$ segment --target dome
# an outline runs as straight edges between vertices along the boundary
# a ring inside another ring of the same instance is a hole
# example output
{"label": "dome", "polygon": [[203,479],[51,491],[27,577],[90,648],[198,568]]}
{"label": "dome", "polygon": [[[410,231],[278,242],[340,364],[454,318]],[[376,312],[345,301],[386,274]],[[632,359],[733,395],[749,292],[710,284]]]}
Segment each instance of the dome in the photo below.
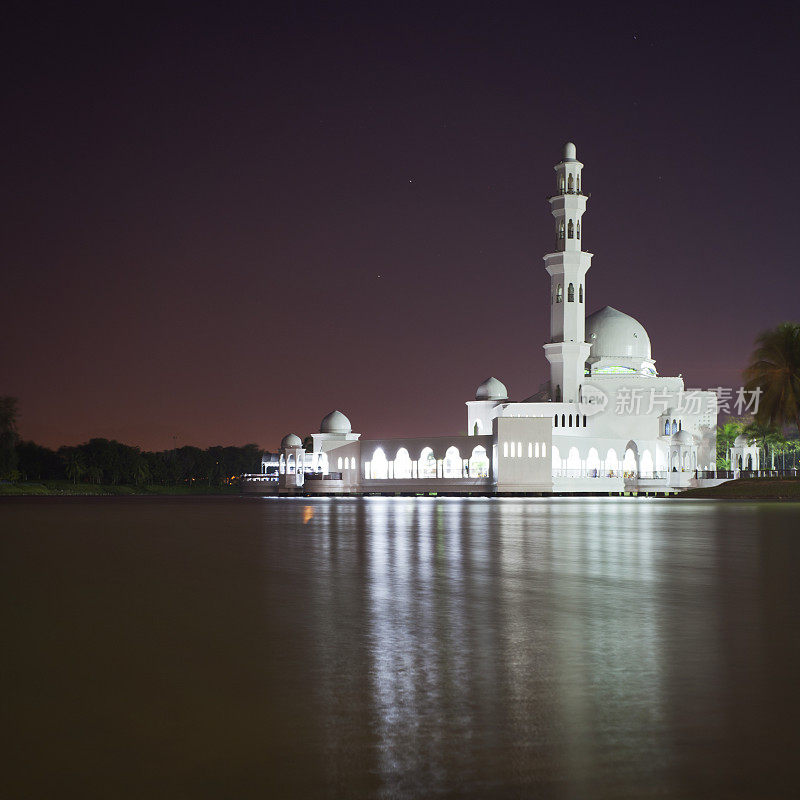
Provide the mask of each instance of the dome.
{"label": "dome", "polygon": [[329,434],[348,434],[352,432],[352,427],[348,418],[341,411],[335,410],[325,416],[320,424],[320,433]]}
{"label": "dome", "polygon": [[672,443],[683,445],[694,445],[695,442],[694,437],[688,430],[681,430],[671,436]]}
{"label": "dome", "polygon": [[489,377],[478,386],[475,396],[476,400],[508,400],[508,393],[504,384],[494,377]]}
{"label": "dome", "polygon": [[651,361],[651,346],[649,337],[643,326],[632,317],[608,305],[586,318],[586,342],[591,345],[591,359],[606,358],[633,358]]}
{"label": "dome", "polygon": [[564,145],[562,153],[562,157],[564,161],[573,161],[577,159],[576,152],[576,148],[575,144],[571,142],[568,142]]}
{"label": "dome", "polygon": [[743,434],[739,434],[736,438],[733,443],[734,447],[745,447],[749,446],[749,444],[747,436]]}
{"label": "dome", "polygon": [[302,446],[302,442],[300,438],[295,434],[289,434],[284,436],[281,442],[280,448],[283,449],[289,447],[298,447]]}

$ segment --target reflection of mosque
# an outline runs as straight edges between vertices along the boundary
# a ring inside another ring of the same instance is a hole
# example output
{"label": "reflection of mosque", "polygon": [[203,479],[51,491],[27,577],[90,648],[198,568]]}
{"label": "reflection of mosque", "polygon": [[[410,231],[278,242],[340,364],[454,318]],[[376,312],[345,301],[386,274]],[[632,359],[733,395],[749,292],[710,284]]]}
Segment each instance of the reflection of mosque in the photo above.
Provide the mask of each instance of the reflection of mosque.
{"label": "reflection of mosque", "polygon": [[588,197],[582,190],[582,163],[577,161],[575,145],[566,143],[561,161],[555,166],[557,193],[548,199],[554,219],[555,249],[543,257],[550,280],[550,337],[543,347],[550,366],[550,381],[536,395],[512,401],[504,384],[492,376],[479,384],[474,399],[467,402],[467,435],[365,441],[352,431],[349,419],[337,410],[325,416],[309,448],[293,433],[283,438],[278,454],[265,454],[260,475],[246,477],[245,491],[286,494],[419,493],[565,493],[667,492],[688,486],[718,482],[702,474],[716,467],[716,397],[713,392],[685,391],[683,378],[658,375],[647,331],[636,319],[609,306],[586,316],[587,281],[592,255],[582,250],[583,220]]}

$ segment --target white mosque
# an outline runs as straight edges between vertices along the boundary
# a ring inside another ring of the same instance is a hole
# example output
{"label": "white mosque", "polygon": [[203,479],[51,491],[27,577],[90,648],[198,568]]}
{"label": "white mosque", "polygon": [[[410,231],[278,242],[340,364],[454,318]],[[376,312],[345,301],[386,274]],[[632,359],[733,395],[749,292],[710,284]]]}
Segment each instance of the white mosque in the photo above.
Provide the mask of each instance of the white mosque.
{"label": "white mosque", "polygon": [[686,390],[682,378],[658,375],[647,330],[631,316],[608,306],[587,316],[588,288],[586,279],[593,255],[583,250],[582,227],[588,196],[582,189],[582,163],[577,160],[575,144],[567,143],[556,169],[556,193],[548,199],[554,219],[555,249],[543,257],[550,280],[550,336],[543,348],[551,369],[548,387],[527,399],[510,400],[505,384],[491,376],[478,385],[474,400],[466,401],[468,435],[393,439],[362,439],[342,412],[333,411],[324,417],[309,449],[294,433],[283,437],[278,453],[264,455],[261,474],[245,476],[243,490],[263,494],[460,494],[671,493],[690,486],[713,485],[722,481],[703,474],[716,468],[717,401],[714,392]]}

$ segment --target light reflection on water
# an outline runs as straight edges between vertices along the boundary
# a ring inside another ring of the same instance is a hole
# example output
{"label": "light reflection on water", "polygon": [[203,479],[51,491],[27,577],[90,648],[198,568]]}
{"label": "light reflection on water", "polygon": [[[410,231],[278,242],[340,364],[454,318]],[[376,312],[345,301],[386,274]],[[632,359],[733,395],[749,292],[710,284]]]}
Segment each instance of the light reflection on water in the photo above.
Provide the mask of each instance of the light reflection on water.
{"label": "light reflection on water", "polygon": [[[784,779],[752,761],[764,744],[754,732],[781,725],[762,704],[763,682],[745,683],[760,666],[758,619],[762,612],[758,573],[763,506],[730,507],[669,501],[396,499],[372,498],[351,505],[352,521],[330,518],[322,536],[350,543],[366,590],[356,612],[369,632],[362,642],[366,664],[354,692],[369,695],[363,712],[369,719],[377,795],[410,797],[419,792],[494,793],[537,786],[565,796],[590,797],[629,791],[635,796],[680,796],[719,784],[735,796],[741,756],[746,771],[764,781],[759,791]],[[337,725],[326,744],[329,764],[346,760],[354,744]],[[350,648],[349,632],[339,637],[336,620],[325,617],[319,637],[334,637],[336,655]],[[736,730],[730,713],[744,699],[754,716],[754,730]],[[321,667],[336,687],[342,662],[327,663],[323,649]],[[790,523],[778,508],[774,524]]]}
{"label": "light reflection on water", "polygon": [[[18,690],[11,700],[11,720],[21,732],[10,776],[12,788],[45,786],[63,795],[74,778],[87,796],[106,794],[120,775],[140,766],[111,792],[121,798],[161,792],[163,796],[496,797],[787,797],[797,785],[798,571],[800,506],[626,499],[484,499],[404,498],[247,500],[10,504],[2,505],[4,608],[23,609],[8,617],[12,674]],[[100,763],[85,760],[100,747]]]}

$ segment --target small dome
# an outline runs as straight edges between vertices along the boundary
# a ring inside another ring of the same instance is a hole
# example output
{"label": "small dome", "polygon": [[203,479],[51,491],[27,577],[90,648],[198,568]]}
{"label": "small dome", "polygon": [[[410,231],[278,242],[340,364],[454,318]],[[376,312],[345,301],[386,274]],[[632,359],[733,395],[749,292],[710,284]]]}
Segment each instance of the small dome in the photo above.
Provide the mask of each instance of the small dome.
{"label": "small dome", "polygon": [[283,449],[289,447],[297,447],[302,446],[302,442],[299,436],[292,433],[285,436],[282,438],[280,448]]}
{"label": "small dome", "polygon": [[651,345],[649,337],[643,326],[632,317],[607,305],[586,318],[586,342],[591,345],[591,358],[600,358],[631,357],[651,360]]}
{"label": "small dome", "polygon": [[749,444],[747,436],[742,433],[735,438],[734,443],[734,447],[747,447]]}
{"label": "small dome", "polygon": [[568,142],[564,145],[562,153],[562,157],[564,161],[573,161],[577,159],[576,152],[576,148],[575,144],[571,142]]}
{"label": "small dome", "polygon": [[508,393],[504,384],[494,377],[489,377],[478,386],[475,396],[476,400],[508,400]]}
{"label": "small dome", "polygon": [[683,445],[693,445],[695,442],[694,436],[687,430],[681,430],[671,436],[672,443]]}
{"label": "small dome", "polygon": [[334,410],[324,417],[320,424],[320,433],[333,434],[348,434],[352,432],[352,427],[348,418],[341,411]]}

